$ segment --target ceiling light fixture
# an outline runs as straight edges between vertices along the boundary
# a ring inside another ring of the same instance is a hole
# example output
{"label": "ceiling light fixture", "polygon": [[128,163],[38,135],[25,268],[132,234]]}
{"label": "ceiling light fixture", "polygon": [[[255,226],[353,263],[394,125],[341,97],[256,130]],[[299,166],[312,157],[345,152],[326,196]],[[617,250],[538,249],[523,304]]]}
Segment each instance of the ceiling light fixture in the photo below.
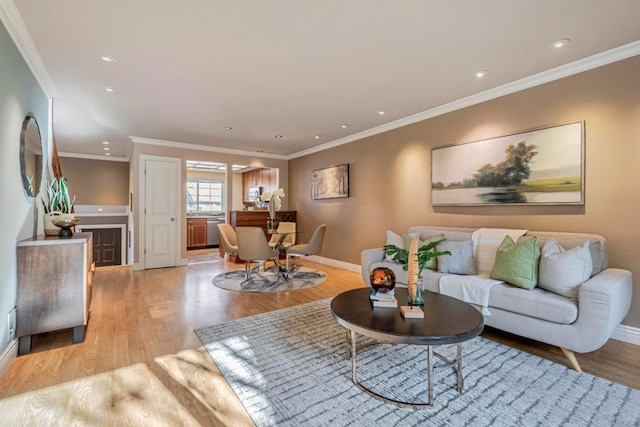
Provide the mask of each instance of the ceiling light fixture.
{"label": "ceiling light fixture", "polygon": [[110,148],[108,147],[104,147],[105,152],[106,151],[110,151]]}
{"label": "ceiling light fixture", "polygon": [[344,124],[340,126],[344,129],[345,129],[349,127],[349,125],[348,124]]}
{"label": "ceiling light fixture", "polygon": [[555,41],[551,43],[549,47],[553,49],[560,49],[565,47],[570,44],[571,40],[566,38],[564,39],[560,39]]}
{"label": "ceiling light fixture", "polygon": [[378,113],[379,115],[383,115],[386,113],[383,111],[379,111]]}
{"label": "ceiling light fixture", "polygon": [[107,141],[103,141],[102,144],[107,145],[109,145],[111,143]]}
{"label": "ceiling light fixture", "polygon": [[107,156],[108,156],[112,155],[108,152],[103,153]]}
{"label": "ceiling light fixture", "polygon": [[223,129],[230,131],[228,130],[232,130],[232,127],[228,126],[227,126]]}
{"label": "ceiling light fixture", "polygon": [[314,139],[320,139],[320,135],[316,135],[315,134]]}
{"label": "ceiling light fixture", "polygon": [[488,71],[486,70],[481,70],[479,71],[478,71],[474,74],[476,78],[481,78],[485,77],[488,73]]}
{"label": "ceiling light fixture", "polygon": [[115,92],[115,89],[114,89],[110,87],[107,87],[104,89],[108,92]]}
{"label": "ceiling light fixture", "polygon": [[105,62],[113,63],[118,62],[118,59],[112,56],[108,55],[103,55],[102,54],[101,59]]}
{"label": "ceiling light fixture", "polygon": [[275,138],[280,139],[284,138],[283,137],[282,135],[275,135]]}

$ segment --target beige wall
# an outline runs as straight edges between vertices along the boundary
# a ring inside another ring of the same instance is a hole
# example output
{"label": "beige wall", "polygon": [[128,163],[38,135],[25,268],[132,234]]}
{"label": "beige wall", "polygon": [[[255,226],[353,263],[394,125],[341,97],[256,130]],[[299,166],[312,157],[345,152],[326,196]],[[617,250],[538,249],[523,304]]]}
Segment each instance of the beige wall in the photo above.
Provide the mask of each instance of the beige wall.
{"label": "beige wall", "polygon": [[129,166],[127,162],[60,157],[61,170],[68,183],[70,196],[76,196],[76,204],[81,205],[129,205]]}
{"label": "beige wall", "polygon": [[[289,184],[290,207],[297,210],[300,224],[308,239],[312,230],[320,223],[329,224],[321,256],[359,264],[361,249],[384,245],[384,232],[388,229],[400,232],[413,225],[526,228],[532,230],[590,232],[601,234],[609,241],[609,266],[632,270],[634,277],[634,294],[631,312],[624,323],[631,326],[640,327],[640,164],[640,56],[503,97],[315,154],[291,160],[289,164]],[[451,207],[433,209],[430,198],[430,151],[433,147],[489,138],[547,125],[571,122],[584,120],[586,128],[586,190],[584,206]],[[310,170],[342,163],[350,163],[350,198],[316,201],[310,199]]]}

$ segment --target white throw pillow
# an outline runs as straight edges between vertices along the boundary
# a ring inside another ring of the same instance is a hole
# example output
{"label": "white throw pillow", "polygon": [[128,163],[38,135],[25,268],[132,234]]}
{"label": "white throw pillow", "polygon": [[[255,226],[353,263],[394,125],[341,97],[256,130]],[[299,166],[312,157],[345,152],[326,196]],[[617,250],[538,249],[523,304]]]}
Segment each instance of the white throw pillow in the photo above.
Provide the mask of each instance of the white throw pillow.
{"label": "white throw pillow", "polygon": [[562,247],[555,239],[548,239],[545,244],[541,252],[538,283],[539,287],[558,294],[578,300],[578,286],[590,278],[593,266],[589,248],[589,241],[585,241],[584,245],[567,250]]}
{"label": "white throw pillow", "polygon": [[[386,245],[394,245],[399,248],[406,249],[403,236],[387,229],[386,234]],[[395,262],[391,256],[385,254],[385,261]],[[413,238],[419,236],[419,233],[410,233],[409,235]]]}

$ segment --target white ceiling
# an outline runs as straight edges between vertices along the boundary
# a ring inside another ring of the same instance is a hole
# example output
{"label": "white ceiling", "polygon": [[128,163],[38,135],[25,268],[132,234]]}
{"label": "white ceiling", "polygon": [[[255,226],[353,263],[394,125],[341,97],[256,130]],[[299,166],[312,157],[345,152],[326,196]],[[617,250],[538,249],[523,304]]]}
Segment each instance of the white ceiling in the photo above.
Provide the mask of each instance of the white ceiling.
{"label": "white ceiling", "polygon": [[[0,6],[22,18],[52,85],[46,89],[54,98],[54,132],[60,152],[104,156],[102,141],[110,141],[112,157],[126,157],[131,136],[286,156],[331,143],[434,108],[640,40],[640,0],[538,0],[401,0],[268,0],[0,0]],[[550,49],[550,43],[560,38],[571,38],[571,45],[561,50]],[[117,63],[103,62],[100,55],[117,57]],[[474,78],[475,71],[489,70],[483,79]],[[108,94],[104,87],[112,87],[116,91]]]}

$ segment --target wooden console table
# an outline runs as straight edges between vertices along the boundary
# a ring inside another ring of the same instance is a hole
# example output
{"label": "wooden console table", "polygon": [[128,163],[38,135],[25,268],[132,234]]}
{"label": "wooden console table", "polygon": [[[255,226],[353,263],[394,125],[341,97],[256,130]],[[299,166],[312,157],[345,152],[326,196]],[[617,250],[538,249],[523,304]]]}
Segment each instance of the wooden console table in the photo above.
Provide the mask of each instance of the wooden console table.
{"label": "wooden console table", "polygon": [[93,263],[92,232],[78,232],[69,239],[43,235],[17,242],[18,291],[17,296],[17,326],[16,333],[19,338],[19,355],[31,352],[31,335],[62,329],[73,328],[73,343],[84,342],[85,328],[88,322],[91,293]]}

